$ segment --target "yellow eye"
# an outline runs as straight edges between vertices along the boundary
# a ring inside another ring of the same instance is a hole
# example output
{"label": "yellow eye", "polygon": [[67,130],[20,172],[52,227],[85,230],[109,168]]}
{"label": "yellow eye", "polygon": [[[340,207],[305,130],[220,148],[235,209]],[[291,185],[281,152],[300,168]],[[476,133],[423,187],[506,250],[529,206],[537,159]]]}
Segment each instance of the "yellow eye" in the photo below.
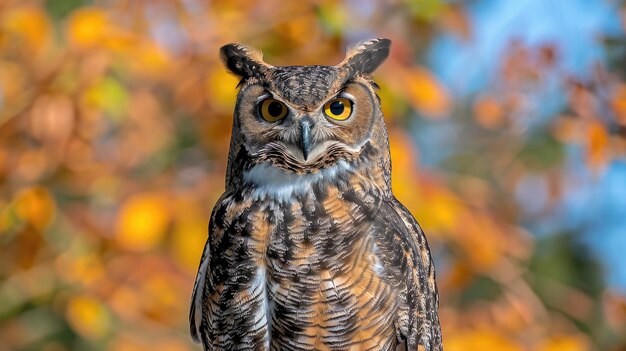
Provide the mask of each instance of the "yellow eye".
{"label": "yellow eye", "polygon": [[287,115],[288,111],[287,107],[283,103],[271,98],[263,100],[259,106],[260,114],[263,119],[269,122],[275,122],[283,118]]}
{"label": "yellow eye", "polygon": [[352,102],[345,98],[336,98],[326,103],[323,108],[324,113],[329,117],[336,120],[345,120],[351,116],[352,110]]}

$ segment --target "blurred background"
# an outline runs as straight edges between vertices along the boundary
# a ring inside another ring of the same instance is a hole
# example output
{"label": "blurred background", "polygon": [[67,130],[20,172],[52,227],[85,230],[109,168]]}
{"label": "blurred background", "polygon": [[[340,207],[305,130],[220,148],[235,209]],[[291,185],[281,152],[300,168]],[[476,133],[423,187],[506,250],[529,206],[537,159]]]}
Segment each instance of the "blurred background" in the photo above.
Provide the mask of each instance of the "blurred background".
{"label": "blurred background", "polygon": [[441,298],[441,316],[446,350],[538,350],[543,351],[626,350],[626,2],[613,0],[486,0],[292,1],[108,0],[4,0],[0,2],[0,350],[113,350],[200,350],[189,338],[187,320],[189,300],[212,206],[222,191],[237,79],[227,74],[218,58],[218,47],[229,42],[243,42],[262,49],[268,62],[277,65],[336,64],[343,59],[346,47],[368,38],[387,37],[393,39],[392,55],[376,74],[391,139],[394,191],[425,228],[436,261]]}

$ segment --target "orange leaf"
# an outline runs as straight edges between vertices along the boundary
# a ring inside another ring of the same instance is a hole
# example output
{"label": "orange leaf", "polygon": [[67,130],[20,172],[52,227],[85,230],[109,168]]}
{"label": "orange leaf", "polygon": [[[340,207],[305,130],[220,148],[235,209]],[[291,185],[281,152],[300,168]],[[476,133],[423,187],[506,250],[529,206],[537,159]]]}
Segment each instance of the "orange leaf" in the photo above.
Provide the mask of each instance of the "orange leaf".
{"label": "orange leaf", "polygon": [[503,336],[495,330],[483,328],[483,329],[464,331],[457,333],[450,333],[443,339],[444,343],[444,349],[448,351],[485,350],[512,351],[521,351],[523,347]]}
{"label": "orange leaf", "polygon": [[474,115],[478,123],[482,126],[488,129],[494,129],[498,127],[502,124],[504,116],[502,105],[494,98],[490,96],[485,96],[476,100],[474,106]]}
{"label": "orange leaf", "polygon": [[617,122],[622,125],[626,125],[626,84],[622,83],[617,87],[611,100],[611,103]]}
{"label": "orange leaf", "polygon": [[179,338],[165,337],[153,337],[147,336],[144,338],[133,338],[125,336],[119,336],[108,349],[108,351],[143,351],[147,350],[164,351],[188,351],[192,349]]}
{"label": "orange leaf", "polygon": [[434,75],[426,69],[417,67],[405,71],[399,78],[403,80],[407,98],[412,106],[421,113],[430,118],[443,118],[448,114],[451,107],[451,100],[447,91]]}
{"label": "orange leaf", "polygon": [[48,17],[42,9],[32,6],[28,6],[11,9],[3,14],[1,18],[1,25],[2,29],[16,36],[24,41],[32,51],[36,51],[41,50],[48,42],[50,38],[51,26]]}
{"label": "orange leaf", "polygon": [[457,228],[458,237],[456,239],[457,243],[462,247],[472,268],[477,271],[485,271],[493,267],[501,258],[505,252],[505,242],[502,234],[499,228],[490,217],[479,212],[468,212],[457,221],[462,224],[462,228]]}
{"label": "orange leaf", "polygon": [[48,190],[42,187],[33,187],[22,191],[16,196],[15,205],[16,211],[19,217],[31,224],[40,231],[45,230],[53,219],[55,212],[55,206],[54,201]]}
{"label": "orange leaf", "polygon": [[449,6],[445,8],[440,20],[443,28],[460,38],[464,40],[469,40],[472,34],[471,31],[471,22],[464,8],[460,6]]}
{"label": "orange leaf", "polygon": [[560,141],[566,143],[581,144],[584,140],[584,134],[585,134],[583,121],[579,118],[572,116],[565,115],[557,118],[555,122],[554,121],[553,132],[554,136]]}
{"label": "orange leaf", "polygon": [[79,283],[84,286],[94,286],[101,282],[103,278],[105,278],[106,273],[100,258],[96,254],[90,253],[82,255],[78,255],[67,253],[58,258],[55,264],[58,274],[69,282],[74,283]]}
{"label": "orange leaf", "polygon": [[608,291],[604,293],[602,300],[603,304],[603,309],[607,323],[613,330],[626,330],[626,295],[617,291]]}
{"label": "orange leaf", "polygon": [[411,212],[416,213],[419,206],[419,196],[417,178],[417,162],[416,149],[409,136],[403,131],[399,129],[390,129],[389,134],[391,154],[392,172],[392,188],[395,195]]}
{"label": "orange leaf", "polygon": [[141,281],[138,292],[140,298],[139,307],[145,317],[165,323],[176,323],[180,309],[184,308],[180,303],[180,297],[177,292],[176,285],[172,281],[172,277],[162,273],[154,274]]}
{"label": "orange leaf", "polygon": [[69,97],[61,95],[56,96],[52,95],[42,95],[35,101],[30,114],[31,129],[34,136],[45,142],[63,142],[68,139],[73,129],[74,119],[73,103]]}
{"label": "orange leaf", "polygon": [[545,341],[539,349],[539,351],[582,351],[589,350],[589,345],[588,341],[584,338],[580,336],[572,335],[564,335],[562,336],[556,336],[549,339]]}
{"label": "orange leaf", "polygon": [[587,164],[591,169],[597,170],[603,167],[607,163],[609,156],[609,135],[603,124],[597,121],[592,121],[589,125],[587,132]]}
{"label": "orange leaf", "polygon": [[[20,66],[14,63],[4,61],[0,61],[0,78],[0,89],[1,87],[0,96],[5,100],[10,100],[14,104],[20,101],[18,99],[27,85],[24,75],[24,72]],[[6,110],[10,106],[3,105],[3,109]]]}

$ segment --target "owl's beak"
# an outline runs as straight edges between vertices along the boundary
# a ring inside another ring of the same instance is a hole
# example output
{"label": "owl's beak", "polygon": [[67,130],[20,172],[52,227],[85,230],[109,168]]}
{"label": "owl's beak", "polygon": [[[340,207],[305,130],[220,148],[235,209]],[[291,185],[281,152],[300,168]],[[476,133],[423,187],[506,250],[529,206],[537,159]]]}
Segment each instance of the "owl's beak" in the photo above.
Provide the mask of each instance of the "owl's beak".
{"label": "owl's beak", "polygon": [[313,123],[310,119],[305,117],[300,122],[300,127],[301,147],[303,155],[305,162],[308,158],[311,147],[311,139],[310,130]]}

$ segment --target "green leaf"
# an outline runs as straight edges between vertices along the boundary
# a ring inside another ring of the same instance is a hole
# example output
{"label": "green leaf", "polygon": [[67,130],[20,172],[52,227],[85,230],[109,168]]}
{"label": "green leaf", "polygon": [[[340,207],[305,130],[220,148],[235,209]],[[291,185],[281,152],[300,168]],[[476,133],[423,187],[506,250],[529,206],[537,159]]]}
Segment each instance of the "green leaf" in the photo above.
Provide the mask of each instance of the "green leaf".
{"label": "green leaf", "polygon": [[546,133],[539,133],[530,137],[520,153],[520,158],[529,168],[536,169],[546,169],[558,164],[565,158],[563,145],[550,134]]}
{"label": "green leaf", "polygon": [[47,0],[45,3],[46,10],[51,17],[56,20],[61,20],[73,11],[78,8],[92,3],[92,1],[86,0]]}

